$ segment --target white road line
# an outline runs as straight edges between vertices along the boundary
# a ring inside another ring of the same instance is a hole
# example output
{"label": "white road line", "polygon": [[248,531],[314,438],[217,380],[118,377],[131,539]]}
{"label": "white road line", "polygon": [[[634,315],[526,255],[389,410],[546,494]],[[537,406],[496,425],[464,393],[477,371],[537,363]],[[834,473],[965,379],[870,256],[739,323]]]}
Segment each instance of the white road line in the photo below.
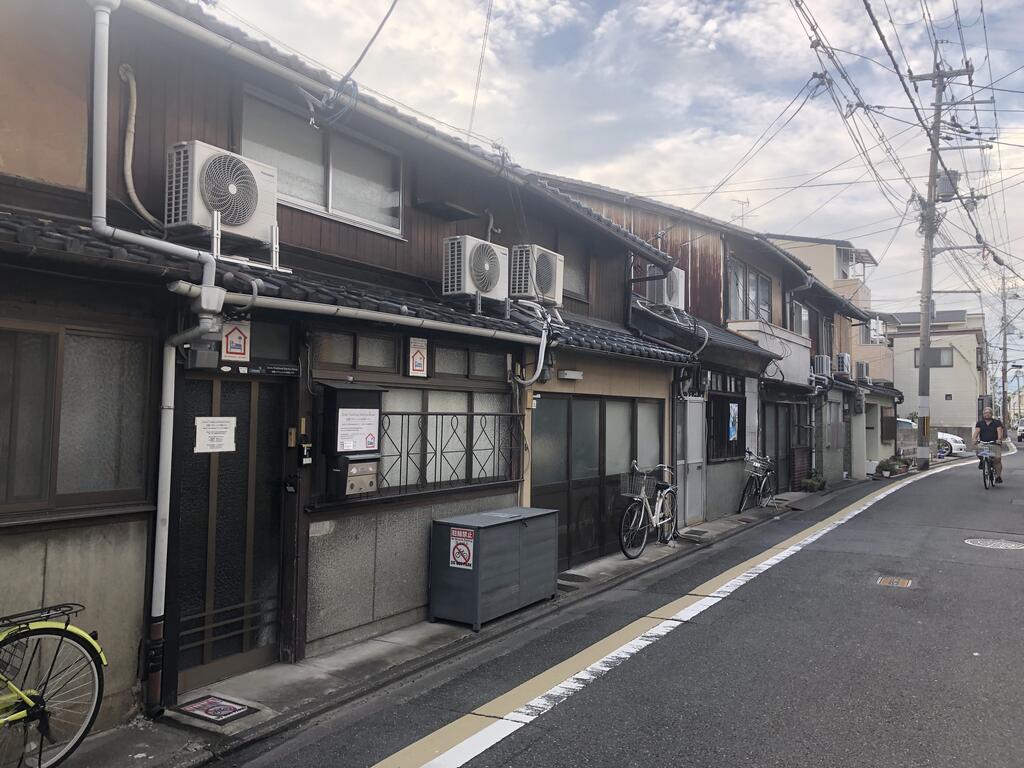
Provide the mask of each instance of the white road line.
{"label": "white road line", "polygon": [[926,473],[908,478],[892,486],[823,528],[805,537],[795,544],[757,564],[719,588],[709,597],[703,598],[643,633],[524,705],[510,712],[425,764],[423,768],[459,768],[521,728],[530,723],[644,649],[666,636],[673,630],[715,605],[738,589],[807,546],[860,514],[878,502],[914,482],[944,471],[969,464],[958,464],[937,468]]}

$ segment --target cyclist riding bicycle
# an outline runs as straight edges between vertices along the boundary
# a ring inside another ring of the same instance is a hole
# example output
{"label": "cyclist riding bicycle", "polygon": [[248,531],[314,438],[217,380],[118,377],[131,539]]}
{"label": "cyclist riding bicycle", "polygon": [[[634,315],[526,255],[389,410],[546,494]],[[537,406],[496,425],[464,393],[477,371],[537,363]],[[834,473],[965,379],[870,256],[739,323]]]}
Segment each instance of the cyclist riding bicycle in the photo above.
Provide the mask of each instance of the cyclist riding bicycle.
{"label": "cyclist riding bicycle", "polygon": [[[1005,429],[1001,421],[993,417],[993,411],[991,407],[984,407],[982,419],[977,422],[972,433],[972,439],[976,446],[979,442],[992,443],[988,446],[991,451],[993,466],[996,474],[995,481],[999,485],[1003,482],[1001,477],[1002,467],[1001,454],[1003,441],[1005,437]],[[978,468],[982,466],[981,461]]]}

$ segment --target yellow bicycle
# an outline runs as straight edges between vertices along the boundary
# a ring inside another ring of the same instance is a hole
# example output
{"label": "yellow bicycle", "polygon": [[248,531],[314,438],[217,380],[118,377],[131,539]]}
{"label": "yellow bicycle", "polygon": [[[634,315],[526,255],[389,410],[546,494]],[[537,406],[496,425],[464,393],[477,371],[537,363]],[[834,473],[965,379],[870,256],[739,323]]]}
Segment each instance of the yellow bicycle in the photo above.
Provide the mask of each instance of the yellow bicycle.
{"label": "yellow bicycle", "polygon": [[0,618],[0,768],[50,768],[59,764],[77,749],[95,722],[103,697],[103,669],[108,663],[94,633],[90,634],[71,624],[71,618],[85,609],[79,604],[65,603]]}

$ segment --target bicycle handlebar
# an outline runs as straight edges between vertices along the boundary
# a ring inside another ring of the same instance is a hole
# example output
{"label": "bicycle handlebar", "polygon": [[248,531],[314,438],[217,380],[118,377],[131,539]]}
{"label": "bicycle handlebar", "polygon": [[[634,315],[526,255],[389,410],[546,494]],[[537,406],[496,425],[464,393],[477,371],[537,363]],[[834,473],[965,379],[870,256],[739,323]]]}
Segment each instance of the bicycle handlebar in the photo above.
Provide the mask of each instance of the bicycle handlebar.
{"label": "bicycle handlebar", "polygon": [[[666,464],[661,463],[649,470],[652,472],[660,470],[666,470],[669,474],[674,476],[674,473],[670,466]],[[640,474],[644,474],[641,469],[638,463],[638,460],[634,458],[631,463],[630,467],[632,471]]]}

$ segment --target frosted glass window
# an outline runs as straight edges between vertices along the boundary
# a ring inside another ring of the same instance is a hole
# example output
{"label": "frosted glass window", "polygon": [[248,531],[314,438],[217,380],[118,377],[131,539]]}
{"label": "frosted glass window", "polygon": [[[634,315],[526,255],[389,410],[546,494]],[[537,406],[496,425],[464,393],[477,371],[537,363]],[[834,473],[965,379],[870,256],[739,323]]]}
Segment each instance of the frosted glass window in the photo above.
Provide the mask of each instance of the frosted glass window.
{"label": "frosted glass window", "polygon": [[473,397],[473,475],[474,479],[497,477],[508,477],[512,458],[511,435],[512,417],[496,415],[509,413],[509,395],[500,393],[475,393]]}
{"label": "frosted glass window", "polygon": [[499,379],[505,380],[506,376],[506,355],[498,353],[492,353],[474,352],[472,358],[472,375],[480,377]]}
{"label": "frosted glass window", "polygon": [[331,210],[399,231],[401,225],[401,163],[398,157],[386,151],[341,134],[331,134]]}
{"label": "frosted glass window", "polygon": [[309,125],[308,119],[259,99],[246,96],[244,103],[241,154],[277,168],[278,194],[322,208],[326,206],[323,138],[321,132]]}
{"label": "frosted glass window", "polygon": [[464,349],[438,346],[435,349],[434,369],[436,374],[453,375],[465,376],[467,373],[467,351]]}
{"label": "frosted glass window", "polygon": [[568,438],[568,400],[542,397],[538,402],[533,414],[531,451],[532,483],[534,487],[566,482],[568,467],[566,453],[566,445]]}
{"label": "frosted glass window", "polygon": [[0,504],[39,501],[48,496],[51,441],[51,405],[53,394],[52,377],[54,341],[52,336],[43,334],[0,331]]}
{"label": "frosted glass window", "polygon": [[425,417],[421,416],[423,397],[423,391],[414,389],[391,389],[382,394],[382,432],[380,444],[381,456],[379,475],[379,484],[382,490],[423,485],[425,481],[422,473],[421,462],[422,445]]}
{"label": "frosted glass window", "polygon": [[65,336],[57,488],[58,494],[144,489],[149,355],[147,344],[144,340],[82,335],[69,333]]}
{"label": "frosted glass window", "polygon": [[354,338],[351,334],[323,334],[315,337],[314,346],[314,355],[318,364],[327,364],[347,366],[353,366]]}
{"label": "frosted glass window", "polygon": [[586,255],[578,253],[564,253],[563,289],[585,299],[588,297],[589,277],[589,259]]}
{"label": "frosted glass window", "polygon": [[600,402],[595,400],[574,399],[572,403],[572,442],[571,451],[573,480],[587,479],[599,477],[599,468]]}
{"label": "frosted glass window", "polygon": [[605,405],[605,472],[609,475],[620,474],[629,471],[632,459],[631,452],[631,436],[633,432],[633,423],[632,404],[628,402],[608,400]]}
{"label": "frosted glass window", "polygon": [[466,480],[466,459],[468,448],[468,417],[466,413],[469,409],[468,392],[430,391],[428,395],[427,438],[428,442],[427,475],[429,482],[445,483]]}
{"label": "frosted glass window", "polygon": [[661,409],[659,404],[653,403],[640,402],[637,406],[637,459],[640,466],[645,469],[653,467],[661,462],[660,443],[662,425],[661,420]]}
{"label": "frosted glass window", "polygon": [[396,368],[395,339],[391,337],[377,337],[360,335],[357,340],[357,365],[361,368],[374,368],[392,371]]}

